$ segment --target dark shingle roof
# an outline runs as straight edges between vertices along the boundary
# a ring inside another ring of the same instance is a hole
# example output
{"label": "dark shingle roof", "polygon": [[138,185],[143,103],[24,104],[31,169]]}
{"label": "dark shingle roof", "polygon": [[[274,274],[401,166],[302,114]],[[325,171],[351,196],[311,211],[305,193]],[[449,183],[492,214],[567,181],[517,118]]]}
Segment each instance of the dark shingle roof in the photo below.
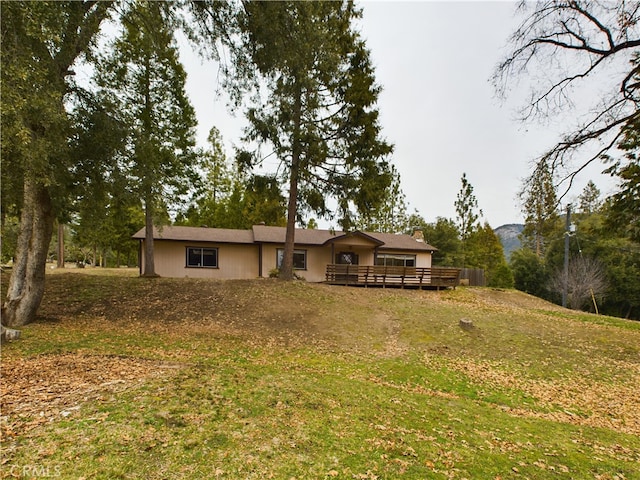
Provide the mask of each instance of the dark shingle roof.
{"label": "dark shingle roof", "polygon": [[[295,238],[295,243],[301,245],[322,245],[349,235],[355,235],[359,234],[363,237],[370,237],[372,240],[372,244],[378,243],[381,250],[404,250],[427,251],[437,250],[436,248],[424,242],[418,242],[411,235],[371,232],[355,232],[347,233],[340,231],[296,229]],[[258,225],[253,227],[255,242],[272,243],[284,243],[286,231],[286,227],[274,227]]]}
{"label": "dark shingle roof", "polygon": [[[226,229],[199,227],[173,226],[166,226],[159,228],[154,226],[154,239],[166,240],[204,242],[231,243],[252,244],[254,241],[252,230]],[[145,239],[145,228],[141,228],[133,237],[135,239]]]}
{"label": "dark shingle roof", "polygon": [[[286,228],[260,225],[254,225],[251,230],[226,229],[199,227],[167,226],[160,228],[154,227],[154,239],[182,241],[249,244],[254,243],[276,243],[281,244],[285,242]],[[347,233],[340,231],[322,230],[296,229],[295,240],[296,245],[324,245],[336,240],[346,238],[350,235],[358,235],[362,238],[369,238],[373,246],[377,244],[380,250],[434,251],[438,249],[424,242],[419,242],[409,235],[371,232],[353,232]],[[133,235],[133,239],[145,239],[145,229],[143,228]]]}
{"label": "dark shingle roof", "polygon": [[[302,245],[322,245],[328,241],[342,234],[342,232],[333,232],[329,230],[296,229],[295,236],[295,243]],[[256,225],[252,227],[255,241],[263,243],[284,243],[286,234],[286,228],[260,225]]]}

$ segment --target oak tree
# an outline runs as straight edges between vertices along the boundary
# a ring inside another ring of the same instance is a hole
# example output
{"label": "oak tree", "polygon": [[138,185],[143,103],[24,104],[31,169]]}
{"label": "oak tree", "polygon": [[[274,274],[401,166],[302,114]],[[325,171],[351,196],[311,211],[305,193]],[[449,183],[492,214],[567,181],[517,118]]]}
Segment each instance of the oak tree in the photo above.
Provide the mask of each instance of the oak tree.
{"label": "oak tree", "polygon": [[579,114],[567,123],[567,129],[561,139],[539,158],[537,162],[547,164],[566,186],[561,198],[569,191],[576,175],[590,164],[601,159],[603,154],[612,150],[623,135],[623,128],[639,120],[640,83],[637,78],[640,68],[636,55],[640,42],[640,10],[637,3],[620,0],[610,2],[567,0],[547,0],[539,2],[521,2],[517,10],[525,17],[510,38],[510,51],[497,66],[493,76],[493,82],[499,94],[506,95],[515,82],[529,79],[530,93],[522,111],[522,120],[548,119],[579,107]]}
{"label": "oak tree", "polygon": [[4,2],[0,3],[2,84],[2,153],[3,215],[10,207],[20,218],[14,265],[2,311],[2,320],[5,325],[19,326],[33,321],[44,292],[46,259],[55,217],[62,207],[58,200],[66,198],[70,170],[67,140],[70,126],[66,102],[74,89],[73,66],[92,49],[100,25],[109,15],[113,7],[112,2],[96,1],[70,1],[66,2]]}

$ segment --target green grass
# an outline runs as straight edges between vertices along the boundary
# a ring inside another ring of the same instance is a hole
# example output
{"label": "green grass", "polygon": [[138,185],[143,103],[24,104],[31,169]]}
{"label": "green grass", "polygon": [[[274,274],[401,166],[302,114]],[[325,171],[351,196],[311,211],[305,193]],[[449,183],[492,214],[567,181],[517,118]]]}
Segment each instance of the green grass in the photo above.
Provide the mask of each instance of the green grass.
{"label": "green grass", "polygon": [[[67,479],[317,478],[514,479],[640,479],[640,400],[636,392],[640,379],[640,332],[635,323],[566,311],[519,293],[476,289],[434,292],[350,288],[272,281],[221,282],[183,279],[141,279],[131,275],[100,275],[90,271],[50,275],[39,321],[23,329],[23,339],[3,347],[3,476],[37,477],[46,473]],[[476,328],[467,332],[458,326],[459,318],[471,318]]]}

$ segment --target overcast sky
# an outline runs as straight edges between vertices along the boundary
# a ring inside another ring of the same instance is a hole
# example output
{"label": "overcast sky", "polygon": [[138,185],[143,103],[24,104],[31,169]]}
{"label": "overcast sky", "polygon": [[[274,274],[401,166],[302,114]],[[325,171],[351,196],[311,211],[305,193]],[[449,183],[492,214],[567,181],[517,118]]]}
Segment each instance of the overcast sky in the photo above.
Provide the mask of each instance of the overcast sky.
{"label": "overcast sky", "polygon": [[[508,38],[521,19],[515,16],[515,4],[510,2],[360,2],[364,13],[360,26],[375,65],[377,82],[384,88],[378,103],[384,137],[396,146],[392,160],[401,174],[402,185],[411,213],[415,208],[428,222],[440,217],[455,218],[454,202],[461,187],[461,177],[465,172],[486,220],[494,228],[507,223],[521,223],[523,219],[517,194],[534,158],[555,142],[561,132],[562,124],[524,125],[515,120],[518,101],[526,92],[516,92],[512,99],[503,105],[496,99],[489,79],[495,66],[505,52]],[[188,89],[199,118],[199,140],[203,146],[210,128],[214,125],[220,130],[228,147],[228,156],[232,156],[232,145],[238,145],[244,119],[239,112],[235,118],[228,114],[224,96],[215,97],[213,93],[221,88],[217,68],[213,63],[204,63],[193,53],[187,51],[182,54],[188,73]],[[578,196],[590,178],[598,185],[603,193],[608,193],[613,185],[610,177],[599,174],[603,167],[599,164],[577,178],[572,196]]]}

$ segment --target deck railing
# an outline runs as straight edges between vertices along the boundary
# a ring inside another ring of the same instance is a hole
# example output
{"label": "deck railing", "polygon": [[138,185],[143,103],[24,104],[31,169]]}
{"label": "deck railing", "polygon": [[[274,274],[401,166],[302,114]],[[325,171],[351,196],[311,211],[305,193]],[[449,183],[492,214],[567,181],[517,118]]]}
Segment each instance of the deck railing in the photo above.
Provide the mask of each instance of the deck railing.
{"label": "deck railing", "polygon": [[415,287],[421,288],[434,287],[455,287],[459,285],[460,275],[460,268],[434,267],[430,268],[420,267],[348,265],[340,264],[328,264],[326,271],[326,282],[330,284],[363,286]]}

